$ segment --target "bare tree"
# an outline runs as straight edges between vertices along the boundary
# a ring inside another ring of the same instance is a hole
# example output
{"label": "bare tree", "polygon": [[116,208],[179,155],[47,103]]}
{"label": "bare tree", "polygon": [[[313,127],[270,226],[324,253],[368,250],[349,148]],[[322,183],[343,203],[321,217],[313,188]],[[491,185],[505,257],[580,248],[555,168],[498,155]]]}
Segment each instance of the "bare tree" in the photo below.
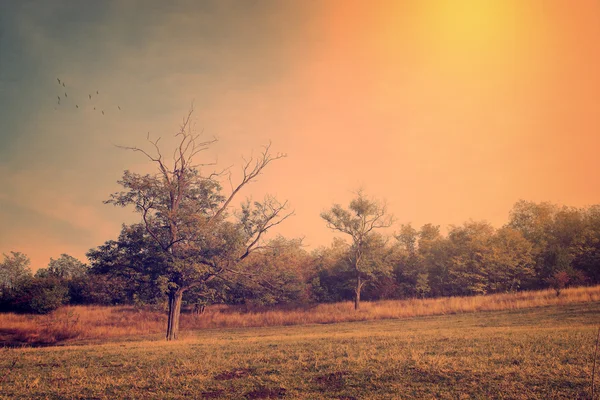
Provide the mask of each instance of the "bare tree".
{"label": "bare tree", "polygon": [[362,289],[373,277],[377,270],[386,266],[376,262],[368,253],[374,240],[373,232],[377,229],[389,227],[394,223],[393,215],[388,215],[386,205],[370,199],[365,196],[362,190],[359,190],[356,197],[350,203],[348,209],[344,209],[341,205],[336,204],[329,210],[321,213],[321,217],[325,220],[330,229],[350,235],[352,239],[349,261],[356,281],[355,292],[355,310],[360,309],[360,298]]}
{"label": "bare tree", "polygon": [[163,278],[166,282],[169,305],[166,339],[171,340],[177,339],[183,294],[190,289],[207,283],[228,273],[235,274],[243,273],[235,269],[239,262],[258,249],[265,233],[292,215],[287,209],[287,202],[281,203],[273,197],[267,197],[261,202],[247,203],[242,208],[241,217],[236,220],[228,212],[231,203],[245,186],[254,181],[272,161],[284,158],[285,154],[271,154],[270,145],[265,146],[258,156],[245,160],[241,168],[241,180],[234,185],[230,176],[231,192],[227,195],[222,195],[222,187],[219,180],[225,173],[202,174],[201,168],[211,164],[196,163],[196,159],[200,153],[210,148],[216,139],[202,141],[199,134],[193,132],[190,121],[192,114],[190,110],[177,134],[178,144],[169,160],[164,156],[159,145],[160,138],[153,141],[148,138],[151,151],[138,147],[122,147],[140,153],[156,164],[157,172],[151,175],[142,175],[126,171],[119,182],[126,190],[111,195],[107,203],[122,206],[133,205],[141,215],[146,231],[159,246],[165,257]]}

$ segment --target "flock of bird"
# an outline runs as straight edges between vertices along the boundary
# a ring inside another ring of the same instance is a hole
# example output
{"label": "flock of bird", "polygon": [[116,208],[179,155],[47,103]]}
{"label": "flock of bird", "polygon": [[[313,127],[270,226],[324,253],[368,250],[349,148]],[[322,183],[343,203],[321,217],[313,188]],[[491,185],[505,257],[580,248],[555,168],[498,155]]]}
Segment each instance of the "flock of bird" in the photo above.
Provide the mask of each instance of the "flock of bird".
{"label": "flock of bird", "polygon": [[[61,94],[57,95],[57,105],[60,106],[61,104],[61,100],[63,101],[69,98],[67,93],[66,90],[66,86],[64,81],[61,81],[61,79],[57,77],[57,81],[59,86],[65,90],[63,97],[61,97]],[[97,89],[94,96],[92,93],[88,94],[88,101],[91,101],[93,97],[95,97],[99,95],[99,91]],[[104,115],[106,114],[105,113],[104,109],[99,109],[98,112],[99,111]],[[78,103],[75,103],[75,108],[78,109],[80,108]],[[97,110],[96,106],[93,106],[93,110],[97,112]],[[121,107],[117,105],[118,110],[121,111]],[[83,103],[82,106],[83,108]]]}

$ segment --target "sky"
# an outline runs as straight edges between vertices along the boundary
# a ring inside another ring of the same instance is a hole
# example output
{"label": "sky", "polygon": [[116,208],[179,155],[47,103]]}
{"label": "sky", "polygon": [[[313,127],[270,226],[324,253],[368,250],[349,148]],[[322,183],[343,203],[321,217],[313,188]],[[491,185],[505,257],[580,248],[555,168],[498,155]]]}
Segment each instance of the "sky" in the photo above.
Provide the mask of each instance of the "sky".
{"label": "sky", "polygon": [[126,151],[115,146],[144,146],[147,134],[169,147],[184,117],[192,106],[194,126],[205,137],[219,140],[200,160],[237,171],[243,159],[267,144],[288,156],[274,163],[241,195],[259,199],[267,193],[288,201],[296,214],[276,230],[285,237],[303,237],[308,249],[330,244],[335,235],[318,215],[336,202],[346,206],[358,188],[385,202],[399,225],[433,223],[445,227],[471,220],[486,220],[498,227],[507,222],[510,209],[520,199],[581,207],[600,203],[600,2],[596,0],[563,1],[559,0],[415,0],[395,1],[321,0],[243,0],[235,1],[83,0],[0,0],[0,252],[20,251],[30,256],[34,271],[65,252],[84,261],[87,250],[117,237],[122,224],[140,219],[133,211],[104,204],[125,170],[149,173],[153,168],[141,154]]}

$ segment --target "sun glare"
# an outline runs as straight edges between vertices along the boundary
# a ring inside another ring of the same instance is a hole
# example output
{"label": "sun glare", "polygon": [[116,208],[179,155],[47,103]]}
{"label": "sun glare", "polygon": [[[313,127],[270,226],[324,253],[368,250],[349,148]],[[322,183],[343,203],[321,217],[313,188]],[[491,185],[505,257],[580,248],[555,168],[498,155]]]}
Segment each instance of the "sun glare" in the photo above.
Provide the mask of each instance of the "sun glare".
{"label": "sun glare", "polygon": [[429,3],[426,7],[426,13],[431,21],[428,27],[438,40],[449,45],[479,48],[490,44],[505,34],[512,24],[510,18],[510,2],[477,0],[442,0]]}

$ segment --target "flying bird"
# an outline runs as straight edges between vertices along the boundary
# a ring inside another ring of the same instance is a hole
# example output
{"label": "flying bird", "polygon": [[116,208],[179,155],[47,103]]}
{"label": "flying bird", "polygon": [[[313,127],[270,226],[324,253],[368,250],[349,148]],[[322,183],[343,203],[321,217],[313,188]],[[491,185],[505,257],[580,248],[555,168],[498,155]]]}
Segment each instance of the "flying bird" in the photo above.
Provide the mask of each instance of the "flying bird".
{"label": "flying bird", "polygon": [[64,81],[62,84],[63,87],[65,87]]}
{"label": "flying bird", "polygon": [[122,107],[118,106],[118,109],[121,110],[121,108]]}
{"label": "flying bird", "polygon": [[58,77],[57,80],[60,86],[61,82],[59,78]]}
{"label": "flying bird", "polygon": [[105,114],[103,110],[102,112],[103,116]]}
{"label": "flying bird", "polygon": [[57,96],[58,100],[58,104],[60,104],[60,99],[61,101],[60,96]]}
{"label": "flying bird", "polygon": [[96,93],[97,94],[99,94],[97,90]]}
{"label": "flying bird", "polygon": [[79,108],[77,104],[76,107],[77,108]]}
{"label": "flying bird", "polygon": [[91,100],[91,96],[92,97],[90,93],[89,95],[89,99]]}
{"label": "flying bird", "polygon": [[94,107],[94,110],[96,110],[96,107]]}
{"label": "flying bird", "polygon": [[65,94],[65,98],[67,98],[68,97],[66,91]]}

